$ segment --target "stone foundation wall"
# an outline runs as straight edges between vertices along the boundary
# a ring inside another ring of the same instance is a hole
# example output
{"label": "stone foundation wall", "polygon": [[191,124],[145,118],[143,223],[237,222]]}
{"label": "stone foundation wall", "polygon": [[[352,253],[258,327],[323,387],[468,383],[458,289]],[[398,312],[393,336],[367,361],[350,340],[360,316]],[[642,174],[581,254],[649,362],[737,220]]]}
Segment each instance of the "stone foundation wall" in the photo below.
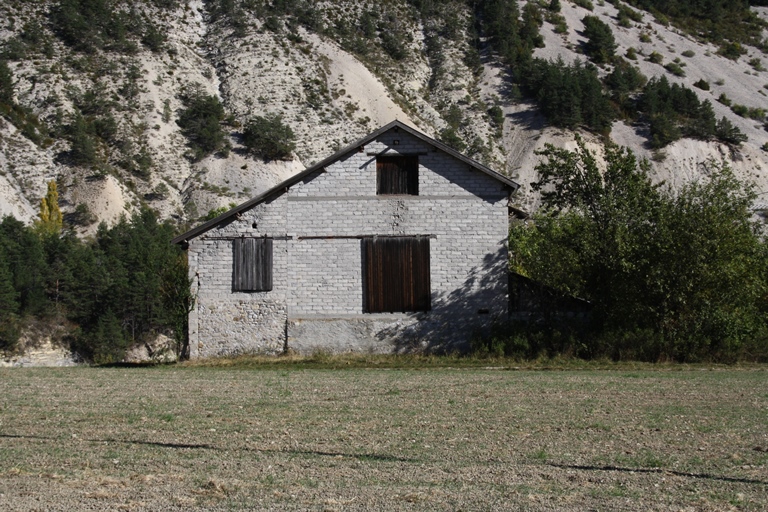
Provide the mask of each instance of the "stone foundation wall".
{"label": "stone foundation wall", "polygon": [[284,351],[287,314],[285,303],[266,300],[220,300],[213,304],[197,304],[198,341],[190,346],[190,357],[194,358],[251,353],[278,354]]}

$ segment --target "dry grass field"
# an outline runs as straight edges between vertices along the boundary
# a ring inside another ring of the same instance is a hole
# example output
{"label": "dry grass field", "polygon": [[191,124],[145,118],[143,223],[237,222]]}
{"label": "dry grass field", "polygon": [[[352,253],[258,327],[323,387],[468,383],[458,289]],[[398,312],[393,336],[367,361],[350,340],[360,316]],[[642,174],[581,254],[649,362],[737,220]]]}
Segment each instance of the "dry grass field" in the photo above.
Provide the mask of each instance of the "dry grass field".
{"label": "dry grass field", "polygon": [[768,510],[768,368],[731,369],[627,367],[549,371],[470,368],[383,369],[379,368],[322,369],[245,366],[222,367],[172,366],[141,368],[0,369],[0,511],[147,510]]}

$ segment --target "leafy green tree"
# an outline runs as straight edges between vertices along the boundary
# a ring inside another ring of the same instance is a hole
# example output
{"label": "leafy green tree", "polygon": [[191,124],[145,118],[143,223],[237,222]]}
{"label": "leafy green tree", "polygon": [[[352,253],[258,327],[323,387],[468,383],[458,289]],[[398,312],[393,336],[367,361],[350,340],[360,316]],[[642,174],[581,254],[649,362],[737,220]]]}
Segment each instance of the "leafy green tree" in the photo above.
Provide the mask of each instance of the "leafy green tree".
{"label": "leafy green tree", "polygon": [[482,33],[487,37],[492,48],[499,55],[510,65],[514,65],[528,59],[523,55],[524,49],[520,36],[520,12],[517,0],[484,0],[478,3],[479,18]]}
{"label": "leafy green tree", "polygon": [[604,83],[610,92],[612,101],[616,104],[617,108],[624,114],[629,117],[633,116],[636,110],[634,96],[647,84],[647,78],[641,73],[639,69],[623,60],[619,60],[612,71],[604,79]]}
{"label": "leafy green tree", "polygon": [[[590,301],[593,305],[591,332],[580,341],[580,355],[592,357],[692,360],[702,359],[731,360],[743,355],[743,347],[757,339],[765,340],[766,248],[749,210],[755,196],[753,190],[739,182],[726,166],[712,166],[708,181],[689,185],[677,192],[651,183],[645,162],[638,162],[630,151],[615,147],[606,148],[606,169],[601,173],[595,155],[579,140],[576,152],[547,146],[541,154],[545,159],[537,166],[540,178],[533,187],[541,192],[544,208],[533,227],[518,227],[509,238],[515,265],[534,279]],[[764,356],[768,353],[768,346],[759,346]]]}
{"label": "leafy green tree", "polygon": [[763,39],[762,32],[766,23],[750,9],[751,5],[765,4],[763,0],[740,1],[722,0],[629,0],[630,4],[650,12],[658,19],[668,17],[678,27],[716,43],[720,43],[726,40],[756,45]]}
{"label": "leafy green tree", "polygon": [[527,2],[523,9],[520,30],[520,38],[525,48],[532,52],[533,48],[544,48],[544,40],[539,31],[540,28],[543,24],[543,17],[537,4],[533,2]]}
{"label": "leafy green tree", "polygon": [[449,126],[440,131],[438,138],[440,141],[459,152],[463,152],[468,147],[464,141],[453,127]]}
{"label": "leafy green tree", "polygon": [[705,140],[718,136],[714,113],[710,101],[700,102],[697,95],[691,90],[678,84],[670,84],[665,76],[654,78],[647,83],[637,103],[639,112],[644,115],[649,124],[651,136],[650,145],[655,148],[660,148],[684,136],[697,138]]}
{"label": "leafy green tree", "polygon": [[165,48],[166,36],[155,24],[149,23],[141,38],[141,42],[154,53],[159,53]]}
{"label": "leafy green tree", "polygon": [[100,226],[94,240],[83,242],[71,232],[41,234],[38,229],[26,226],[11,217],[5,217],[0,224],[0,349],[12,347],[18,337],[18,322],[28,317],[66,319],[78,328],[68,337],[72,348],[87,360],[102,363],[120,361],[129,345],[147,341],[160,333],[174,336],[181,354],[187,349],[186,316],[193,304],[185,256],[179,247],[169,244],[175,230],[171,224],[158,222],[156,214],[144,208],[128,220],[124,218],[113,227]]}
{"label": "leafy green tree", "polygon": [[102,31],[112,17],[112,11],[106,0],[59,0],[53,7],[51,13],[51,20],[54,29],[64,42],[79,51],[90,53],[101,47],[103,43]]}
{"label": "leafy green tree", "polygon": [[58,202],[58,194],[56,182],[52,180],[48,184],[47,192],[45,197],[41,198],[41,203],[38,221],[36,225],[40,233],[47,236],[60,234],[63,224],[63,219]]}
{"label": "leafy green tree", "polygon": [[158,222],[156,215],[150,209],[144,209],[129,219],[124,218],[113,227],[99,226],[93,245],[72,250],[65,256],[71,269],[67,275],[63,275],[60,287],[69,318],[80,326],[72,341],[84,357],[101,362],[120,361],[128,345],[145,342],[160,332],[174,335],[182,349],[186,341],[186,320],[180,318],[180,311],[189,311],[191,300],[184,256],[179,248],[168,243],[175,232],[170,224]]}
{"label": "leafy green tree", "polygon": [[247,122],[244,129],[242,139],[246,148],[252,153],[267,160],[280,160],[289,159],[296,147],[294,131],[288,125],[284,123],[281,115],[275,114],[268,114],[264,116],[256,116]]}

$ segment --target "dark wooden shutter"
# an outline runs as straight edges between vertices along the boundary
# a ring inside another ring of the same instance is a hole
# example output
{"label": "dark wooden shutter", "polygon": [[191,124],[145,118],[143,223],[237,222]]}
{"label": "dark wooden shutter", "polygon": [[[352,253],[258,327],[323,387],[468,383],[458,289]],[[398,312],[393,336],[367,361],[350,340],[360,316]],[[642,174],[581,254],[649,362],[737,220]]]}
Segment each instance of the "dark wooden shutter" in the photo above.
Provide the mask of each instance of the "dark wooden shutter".
{"label": "dark wooden shutter", "polygon": [[389,237],[375,238],[363,239],[363,246],[365,262],[365,312],[402,312],[427,311],[431,306],[429,237]]}
{"label": "dark wooden shutter", "polygon": [[233,241],[233,291],[272,291],[272,255],[273,241],[269,238],[240,238]]}
{"label": "dark wooden shutter", "polygon": [[392,195],[401,194],[412,195],[418,195],[418,156],[394,156],[390,157],[377,157],[377,194],[384,195]]}

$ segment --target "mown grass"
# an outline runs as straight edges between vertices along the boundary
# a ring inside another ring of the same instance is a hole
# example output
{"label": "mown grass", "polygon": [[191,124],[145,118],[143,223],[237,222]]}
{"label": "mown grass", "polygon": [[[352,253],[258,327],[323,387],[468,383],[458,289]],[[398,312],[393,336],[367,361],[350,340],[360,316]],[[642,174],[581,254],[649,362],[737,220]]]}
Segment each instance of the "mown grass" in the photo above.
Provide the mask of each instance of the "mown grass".
{"label": "mown grass", "polygon": [[310,358],[244,358],[137,368],[0,369],[0,510],[59,510],[94,509],[155,510],[179,508],[214,510],[288,509],[297,510],[417,510],[476,509],[549,510],[627,509],[765,510],[768,506],[768,368],[764,366],[731,367],[616,364],[607,362],[476,360],[470,365],[465,358],[350,356],[335,358],[321,355]]}

